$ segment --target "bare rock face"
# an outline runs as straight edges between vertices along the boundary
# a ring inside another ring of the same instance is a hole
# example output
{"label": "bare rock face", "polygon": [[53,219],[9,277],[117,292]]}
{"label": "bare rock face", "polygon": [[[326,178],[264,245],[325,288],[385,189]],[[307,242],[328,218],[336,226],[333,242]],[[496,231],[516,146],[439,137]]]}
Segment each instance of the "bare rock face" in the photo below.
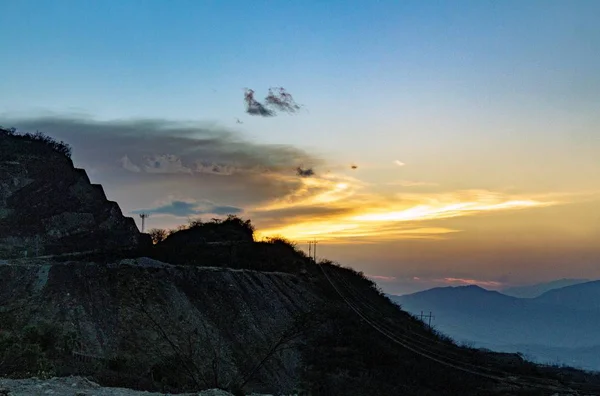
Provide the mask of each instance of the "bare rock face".
{"label": "bare rock face", "polygon": [[133,218],[124,217],[117,203],[107,200],[101,185],[91,184],[85,170],[75,168],[70,158],[53,150],[42,142],[28,140],[11,136],[0,136],[0,258],[28,257],[103,250],[130,250],[139,248],[147,239],[138,230]]}

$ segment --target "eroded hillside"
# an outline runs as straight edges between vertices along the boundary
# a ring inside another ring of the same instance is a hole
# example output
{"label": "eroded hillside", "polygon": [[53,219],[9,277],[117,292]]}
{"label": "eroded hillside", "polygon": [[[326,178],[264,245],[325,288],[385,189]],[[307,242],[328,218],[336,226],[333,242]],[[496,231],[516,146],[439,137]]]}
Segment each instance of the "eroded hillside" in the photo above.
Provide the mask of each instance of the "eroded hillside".
{"label": "eroded hillside", "polygon": [[[297,385],[300,354],[290,348],[274,355],[266,364],[251,375],[262,359],[268,357],[270,348],[296,326],[298,314],[309,311],[319,300],[308,280],[284,273],[262,273],[254,271],[167,265],[147,258],[107,264],[84,263],[78,262],[22,264],[10,262],[0,266],[0,277],[3,287],[0,296],[4,312],[12,312],[10,319],[12,328],[46,324],[64,339],[55,342],[66,347],[55,355],[61,355],[58,364],[72,365],[73,352],[97,357],[111,365],[122,365],[120,371],[132,377],[149,378],[179,386],[183,383],[205,387],[227,387],[236,382],[250,382],[260,389],[289,391]],[[169,360],[175,365],[187,365],[189,373],[177,373],[165,364]],[[169,376],[184,376],[177,380]],[[293,339],[284,346],[291,346]],[[110,376],[109,369],[103,374]]]}

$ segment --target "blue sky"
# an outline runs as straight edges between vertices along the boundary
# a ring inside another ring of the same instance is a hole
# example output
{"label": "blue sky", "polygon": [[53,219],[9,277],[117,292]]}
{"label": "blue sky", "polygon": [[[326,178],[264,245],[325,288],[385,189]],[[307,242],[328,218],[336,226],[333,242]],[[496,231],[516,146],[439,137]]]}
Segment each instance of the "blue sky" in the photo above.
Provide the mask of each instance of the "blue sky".
{"label": "blue sky", "polygon": [[[250,144],[240,146],[257,155],[278,155],[265,144],[289,145],[305,152],[293,158],[311,156],[324,161],[317,173],[329,170],[343,174],[344,183],[351,183],[352,198],[337,190],[340,205],[362,205],[399,199],[438,203],[475,196],[483,189],[493,194],[525,194],[526,201],[557,194],[586,194],[595,189],[594,176],[599,174],[600,76],[600,1],[277,1],[45,1],[5,0],[0,2],[0,53],[0,125],[50,114],[65,118],[85,118],[109,124],[90,126],[67,121],[64,125],[28,122],[74,142],[75,163],[87,169],[128,213],[143,208],[210,202],[216,207],[240,207],[259,217],[280,198],[262,184],[248,201],[232,195],[231,186],[212,178],[192,190],[188,182],[172,179],[127,185],[120,184],[121,174],[102,171],[102,161],[114,163],[113,152],[98,141],[113,121],[139,119],[197,122],[216,130],[237,134]],[[262,97],[270,86],[284,86],[305,109],[297,114],[266,118],[244,114],[243,89],[249,87]],[[485,269],[464,268],[459,276],[497,278],[504,277],[496,262]],[[170,147],[182,152],[164,152],[164,141],[159,139],[143,150],[185,158],[185,146]],[[396,258],[386,257],[378,273],[391,276]],[[141,170],[142,152],[130,152],[127,158],[139,161],[130,168]],[[89,138],[78,139],[73,124],[92,132]],[[328,253],[361,263],[364,258],[346,257],[332,246]],[[590,234],[592,225],[581,219],[578,233]],[[461,233],[485,226],[460,224]],[[165,219],[155,225],[168,226],[182,219]],[[594,277],[587,266],[577,277]],[[274,165],[254,158],[251,166]],[[102,156],[93,157],[95,146],[103,147]],[[548,217],[540,214],[536,221],[543,225]],[[347,169],[352,162],[360,166],[356,172]],[[394,164],[395,159],[407,164],[401,168]],[[481,224],[500,223],[486,218]],[[577,213],[590,211],[584,204]],[[558,225],[555,233],[567,232]],[[219,186],[222,195],[211,192]],[[221,153],[230,161],[232,153]],[[411,196],[416,187],[421,195]],[[450,269],[446,276],[457,277]]]}
{"label": "blue sky", "polygon": [[[306,2],[178,1],[5,1],[0,4],[0,21],[6,32],[0,38],[3,60],[0,71],[4,74],[2,108],[13,111],[48,108],[62,111],[69,108],[107,119],[136,116],[155,116],[180,119],[230,119],[239,113],[241,90],[248,86],[258,90],[281,84],[307,105],[311,115],[327,125],[341,118],[365,124],[364,117],[377,117],[384,124],[396,117],[425,112],[424,103],[444,113],[454,113],[466,104],[478,103],[485,111],[493,100],[493,110],[545,106],[547,110],[564,105],[579,108],[600,89],[598,44],[600,39],[595,17],[600,11],[600,4],[593,1],[561,2],[553,1],[363,2],[351,1]],[[523,103],[515,107],[515,97]]]}

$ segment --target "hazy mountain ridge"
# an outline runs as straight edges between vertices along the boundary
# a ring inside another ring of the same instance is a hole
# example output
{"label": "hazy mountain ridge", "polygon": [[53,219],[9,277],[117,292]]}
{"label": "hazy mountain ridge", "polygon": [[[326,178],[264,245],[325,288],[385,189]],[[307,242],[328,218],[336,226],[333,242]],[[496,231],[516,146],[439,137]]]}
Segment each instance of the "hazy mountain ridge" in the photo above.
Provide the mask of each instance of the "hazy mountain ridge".
{"label": "hazy mountain ridge", "polygon": [[499,291],[502,293],[510,296],[522,298],[534,298],[539,296],[548,291],[590,281],[590,279],[574,279],[565,278],[552,281],[522,286],[506,288]]}
{"label": "hazy mountain ridge", "polygon": [[600,281],[591,281],[548,291],[536,298],[519,298],[473,286],[436,288],[404,296],[391,296],[391,299],[413,314],[432,311],[434,318],[433,323],[438,330],[458,340],[505,351],[518,351],[514,345],[531,346],[529,353],[533,357],[543,357],[543,350],[554,353],[564,362],[578,362],[584,367],[600,370],[600,365],[597,359],[590,359],[584,348],[598,348],[600,344]]}
{"label": "hazy mountain ridge", "polygon": [[548,291],[533,300],[537,302],[555,305],[574,309],[583,310],[589,309],[592,310],[600,310],[600,280],[591,281]]}

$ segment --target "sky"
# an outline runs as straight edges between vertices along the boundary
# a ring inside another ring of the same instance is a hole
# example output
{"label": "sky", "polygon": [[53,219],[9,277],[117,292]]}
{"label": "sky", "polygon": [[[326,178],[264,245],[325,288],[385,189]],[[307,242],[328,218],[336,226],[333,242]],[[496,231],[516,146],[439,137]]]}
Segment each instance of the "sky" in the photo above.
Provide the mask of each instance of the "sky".
{"label": "sky", "polygon": [[[322,2],[105,0],[101,2],[6,0],[0,2],[0,77],[0,125],[13,126],[24,132],[39,130],[71,144],[75,165],[86,169],[93,183],[102,183],[109,199],[117,201],[125,214],[137,218],[141,210],[151,214],[146,227],[173,228],[195,218],[209,219],[232,213],[252,220],[259,230],[257,237],[284,236],[306,251],[308,240],[318,239],[318,255],[361,270],[389,293],[402,294],[437,286],[479,285],[493,289],[563,278],[600,278],[600,61],[600,1],[333,1]],[[285,87],[302,109],[266,118],[246,113],[244,91],[252,88],[259,99],[266,97],[269,87]],[[297,167],[314,169],[315,176],[301,177],[295,173]]]}

